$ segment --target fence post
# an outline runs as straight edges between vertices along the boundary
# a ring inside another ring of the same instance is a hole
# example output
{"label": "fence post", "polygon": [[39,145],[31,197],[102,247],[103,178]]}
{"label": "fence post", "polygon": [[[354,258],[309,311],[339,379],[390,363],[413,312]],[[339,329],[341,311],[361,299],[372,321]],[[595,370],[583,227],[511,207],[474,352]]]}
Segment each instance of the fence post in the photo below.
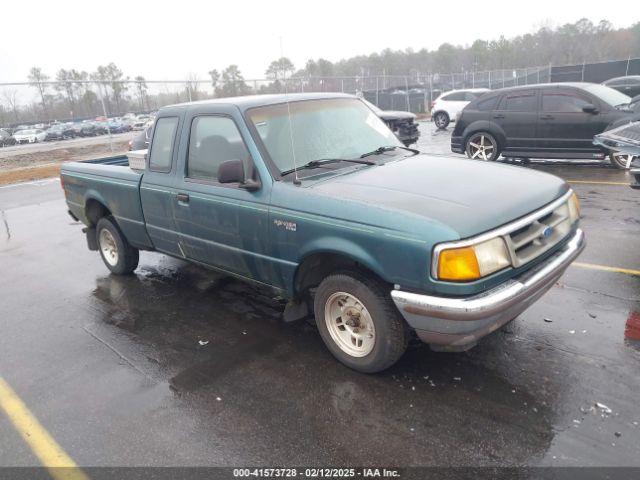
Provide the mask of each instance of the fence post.
{"label": "fence post", "polygon": [[405,75],[405,89],[406,97],[407,111],[410,111],[409,89],[409,87],[408,79]]}
{"label": "fence post", "polygon": [[341,92],[344,93],[344,78],[342,78],[341,81]]}
{"label": "fence post", "polygon": [[[101,83],[98,83],[98,88],[100,95],[100,99],[102,106],[103,111],[103,115],[107,118],[107,113],[102,90],[102,86]],[[109,137],[109,144],[111,153],[113,153],[113,148],[111,131],[107,122],[107,129]]]}
{"label": "fence post", "polygon": [[625,76],[628,76],[630,60],[630,56],[629,54],[626,68]]}
{"label": "fence post", "polygon": [[585,65],[585,62],[583,61],[581,76],[581,81],[584,82]]}
{"label": "fence post", "polygon": [[379,106],[379,76],[376,76],[376,97],[375,95],[376,106]]}

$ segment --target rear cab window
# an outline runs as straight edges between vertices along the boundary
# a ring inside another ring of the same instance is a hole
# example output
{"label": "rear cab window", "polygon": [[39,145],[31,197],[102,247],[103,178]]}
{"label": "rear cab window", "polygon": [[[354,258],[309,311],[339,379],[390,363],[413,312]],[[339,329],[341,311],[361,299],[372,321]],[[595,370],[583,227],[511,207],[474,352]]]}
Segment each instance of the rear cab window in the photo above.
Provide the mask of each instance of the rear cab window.
{"label": "rear cab window", "polygon": [[164,117],[157,120],[155,124],[151,146],[151,150],[149,160],[149,169],[152,171],[168,173],[171,169],[173,154],[173,149],[178,123],[178,117]]}

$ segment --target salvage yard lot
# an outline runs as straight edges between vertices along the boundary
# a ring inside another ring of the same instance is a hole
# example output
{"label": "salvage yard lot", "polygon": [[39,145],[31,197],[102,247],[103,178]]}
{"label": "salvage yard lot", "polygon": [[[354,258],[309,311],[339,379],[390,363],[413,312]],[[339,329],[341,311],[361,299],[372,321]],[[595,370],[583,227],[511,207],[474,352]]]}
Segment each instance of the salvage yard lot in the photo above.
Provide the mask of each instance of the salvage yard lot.
{"label": "salvage yard lot", "polygon": [[[3,306],[0,318],[0,373],[60,445],[78,465],[505,465],[595,465],[640,466],[640,415],[638,408],[640,344],[625,337],[625,325],[640,312],[640,193],[629,189],[627,173],[596,163],[536,162],[528,167],[547,171],[570,181],[582,203],[583,224],[588,244],[584,253],[550,292],[506,328],[489,337],[465,354],[435,353],[417,342],[396,366],[380,375],[362,375],[344,368],[325,349],[314,327],[306,323],[284,324],[280,319],[284,303],[271,293],[158,254],[143,253],[135,277],[109,276],[97,253],[87,251],[80,224],[69,219],[57,179],[0,188],[0,264],[5,275],[0,278]],[[39,462],[4,416],[0,420],[0,466],[35,466]],[[425,152],[449,154],[449,132],[437,132],[425,121],[419,147]]]}
{"label": "salvage yard lot", "polygon": [[58,175],[60,164],[67,161],[83,160],[105,156],[120,154],[127,151],[129,141],[140,132],[129,132],[121,134],[113,135],[111,140],[106,136],[92,137],[61,141],[4,147],[0,149],[0,185],[46,178]]}

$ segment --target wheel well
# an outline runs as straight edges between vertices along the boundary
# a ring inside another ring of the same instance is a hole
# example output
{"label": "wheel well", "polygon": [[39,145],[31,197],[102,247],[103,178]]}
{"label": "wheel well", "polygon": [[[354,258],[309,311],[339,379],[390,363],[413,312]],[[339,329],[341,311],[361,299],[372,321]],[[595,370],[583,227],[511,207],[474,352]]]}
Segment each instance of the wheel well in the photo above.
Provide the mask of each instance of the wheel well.
{"label": "wheel well", "polygon": [[487,128],[478,128],[473,131],[467,134],[464,139],[464,148],[467,149],[467,144],[469,140],[473,135],[481,133],[485,133],[491,135],[496,141],[499,151],[503,150],[503,142],[501,136]]}
{"label": "wheel well", "polygon": [[85,215],[89,223],[89,226],[95,226],[100,218],[107,216],[111,214],[110,210],[100,202],[94,199],[90,199],[86,201],[85,210]]}
{"label": "wheel well", "polygon": [[297,296],[304,296],[310,289],[319,285],[322,280],[333,273],[343,270],[355,270],[379,278],[377,274],[359,262],[347,256],[330,252],[323,252],[310,255],[305,257],[296,270],[294,281],[294,294]]}

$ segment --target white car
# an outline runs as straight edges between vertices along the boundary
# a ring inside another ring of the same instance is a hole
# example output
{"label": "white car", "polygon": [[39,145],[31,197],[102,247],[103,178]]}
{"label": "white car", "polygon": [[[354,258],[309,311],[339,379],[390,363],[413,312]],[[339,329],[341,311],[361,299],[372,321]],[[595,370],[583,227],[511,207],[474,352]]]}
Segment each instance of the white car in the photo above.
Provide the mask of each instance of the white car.
{"label": "white car", "polygon": [[44,141],[46,138],[46,132],[42,130],[38,129],[29,129],[25,130],[16,131],[13,136],[17,144],[30,143],[35,143]]}
{"label": "white car", "polygon": [[442,93],[436,100],[432,102],[431,111],[432,119],[438,129],[445,129],[451,121],[455,121],[458,114],[473,100],[490,90],[483,88],[473,88],[475,89],[455,90]]}

